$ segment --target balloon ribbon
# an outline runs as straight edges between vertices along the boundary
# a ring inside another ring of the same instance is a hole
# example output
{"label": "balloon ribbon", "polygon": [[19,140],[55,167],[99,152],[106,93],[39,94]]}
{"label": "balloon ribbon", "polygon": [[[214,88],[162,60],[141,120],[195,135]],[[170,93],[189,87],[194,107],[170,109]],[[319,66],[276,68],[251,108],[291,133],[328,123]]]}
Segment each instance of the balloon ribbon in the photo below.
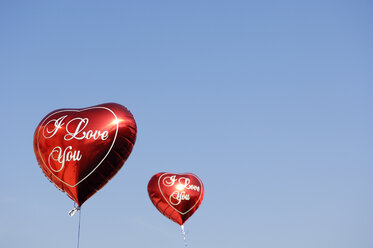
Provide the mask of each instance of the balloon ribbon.
{"label": "balloon ribbon", "polygon": [[69,215],[72,216],[74,216],[76,213],[77,212],[79,211],[79,216],[78,231],[77,247],[78,248],[79,248],[80,240],[80,231],[81,227],[80,229],[81,221],[81,209],[80,207],[75,205],[75,202],[74,205],[74,210],[73,208],[70,212],[69,210]]}
{"label": "balloon ribbon", "polygon": [[183,236],[184,242],[184,247],[186,248],[188,246],[186,240],[186,233],[184,229],[184,225],[181,225],[181,231]]}

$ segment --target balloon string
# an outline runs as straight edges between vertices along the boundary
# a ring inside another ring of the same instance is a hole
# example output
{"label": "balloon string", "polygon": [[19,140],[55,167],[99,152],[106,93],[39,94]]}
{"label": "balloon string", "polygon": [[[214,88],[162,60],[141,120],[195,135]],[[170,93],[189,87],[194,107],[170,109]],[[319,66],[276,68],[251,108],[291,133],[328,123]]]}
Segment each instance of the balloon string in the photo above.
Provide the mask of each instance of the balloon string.
{"label": "balloon string", "polygon": [[73,216],[77,213],[75,212],[79,212],[79,216],[78,229],[78,235],[77,244],[77,248],[79,248],[80,241],[80,237],[81,221],[81,208],[74,203],[74,209],[72,209],[69,213],[70,216]]}
{"label": "balloon string", "polygon": [[187,248],[188,244],[187,246],[186,238],[186,234],[184,229],[184,225],[181,225],[181,230],[183,237],[184,243],[184,247]]}
{"label": "balloon string", "polygon": [[81,225],[81,210],[79,207],[80,212],[79,210],[79,217],[78,232],[78,237],[77,244],[77,248],[79,248],[80,240],[80,231],[81,227],[80,229]]}

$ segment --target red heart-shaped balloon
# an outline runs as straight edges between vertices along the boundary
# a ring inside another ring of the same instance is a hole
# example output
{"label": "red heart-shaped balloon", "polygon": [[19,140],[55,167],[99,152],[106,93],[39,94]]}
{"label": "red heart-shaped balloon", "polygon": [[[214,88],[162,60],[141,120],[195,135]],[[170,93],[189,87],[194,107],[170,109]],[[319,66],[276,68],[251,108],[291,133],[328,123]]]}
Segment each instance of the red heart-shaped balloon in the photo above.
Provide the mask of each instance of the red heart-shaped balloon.
{"label": "red heart-shaped balloon", "polygon": [[193,174],[189,173],[182,174],[166,173],[158,173],[151,178],[148,184],[148,191],[150,199],[156,208],[164,215],[178,224],[183,225],[188,218],[198,209],[202,201],[204,193],[204,188],[200,179]]}
{"label": "red heart-shaped balloon", "polygon": [[129,156],[133,148],[136,138],[137,129],[135,121],[132,115],[124,106],[114,103],[108,103],[82,109],[62,109],[56,110],[50,113],[41,121],[36,130],[34,136],[34,151],[38,162],[45,175],[52,182],[62,191],[66,192],[66,194],[80,206],[90,197],[105,185],[119,170]]}

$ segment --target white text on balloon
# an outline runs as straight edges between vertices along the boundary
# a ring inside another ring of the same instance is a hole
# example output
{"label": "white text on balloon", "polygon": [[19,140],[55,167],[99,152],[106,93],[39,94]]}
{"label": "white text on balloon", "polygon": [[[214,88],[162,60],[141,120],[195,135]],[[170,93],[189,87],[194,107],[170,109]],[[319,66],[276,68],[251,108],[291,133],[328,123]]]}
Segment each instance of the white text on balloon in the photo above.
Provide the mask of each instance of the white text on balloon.
{"label": "white text on balloon", "polygon": [[[82,156],[79,150],[75,151],[76,150],[72,150],[72,146],[67,146],[64,151],[61,147],[58,146],[53,149],[49,155],[48,159],[48,163],[51,170],[55,172],[59,172],[64,168],[66,160],[67,161],[77,161],[81,160]],[[60,167],[56,169],[51,165],[51,160],[52,160],[58,163]]]}

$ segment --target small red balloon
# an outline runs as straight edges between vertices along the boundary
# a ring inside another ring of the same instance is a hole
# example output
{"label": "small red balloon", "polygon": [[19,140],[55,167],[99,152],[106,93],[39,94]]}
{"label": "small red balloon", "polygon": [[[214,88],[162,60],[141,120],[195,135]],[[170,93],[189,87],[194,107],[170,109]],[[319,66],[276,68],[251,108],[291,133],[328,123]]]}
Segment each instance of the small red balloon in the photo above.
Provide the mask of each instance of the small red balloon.
{"label": "small red balloon", "polygon": [[133,148],[136,138],[137,129],[135,121],[132,115],[124,106],[114,103],[108,103],[82,109],[62,109],[56,110],[50,113],[41,121],[36,130],[34,136],[34,151],[39,164],[46,177],[80,206],[89,198],[105,185],[120,169],[129,156]]}
{"label": "small red balloon", "polygon": [[189,173],[181,174],[167,173],[163,172],[155,175],[151,178],[148,184],[148,191],[150,199],[156,208],[164,215],[173,221],[181,225],[183,225],[188,218],[197,210],[201,203],[204,195],[204,188],[200,179],[193,174]]}

